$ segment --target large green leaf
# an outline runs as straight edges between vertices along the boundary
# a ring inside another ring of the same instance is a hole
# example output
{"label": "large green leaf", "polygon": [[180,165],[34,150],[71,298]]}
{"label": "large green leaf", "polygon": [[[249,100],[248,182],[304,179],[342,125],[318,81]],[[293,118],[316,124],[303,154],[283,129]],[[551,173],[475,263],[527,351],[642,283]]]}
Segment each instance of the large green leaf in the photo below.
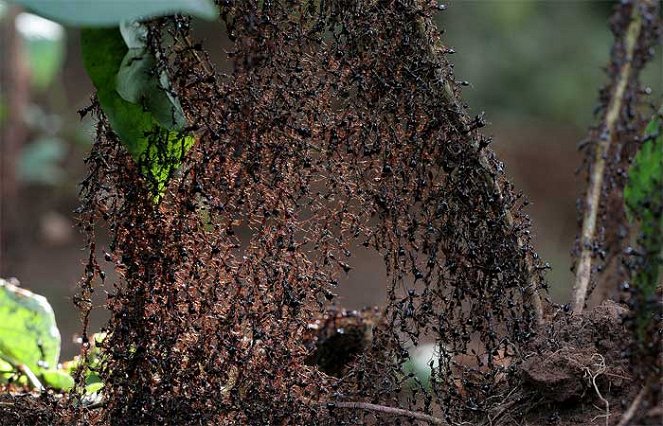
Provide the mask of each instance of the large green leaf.
{"label": "large green leaf", "polygon": [[[154,60],[144,47],[140,46],[140,27],[136,27],[135,31],[126,33],[124,26],[122,34],[119,29],[83,29],[81,33],[81,44],[84,63],[89,75],[97,89],[98,100],[113,129],[139,166],[156,201],[160,198],[172,173],[180,166],[183,157],[195,142],[195,138],[181,133],[186,121],[179,102],[170,92],[167,76],[156,73]],[[138,46],[131,48],[127,47],[127,42],[132,46]]]}
{"label": "large green leaf", "polygon": [[121,34],[129,50],[123,58],[116,79],[116,90],[124,100],[133,103],[143,105],[146,110],[152,113],[155,119],[165,128],[171,130],[178,130],[184,127],[186,123],[183,111],[178,99],[172,93],[169,79],[165,71],[160,71],[157,77],[156,57],[147,49],[147,29],[140,22],[123,22],[120,27]]}
{"label": "large green leaf", "polygon": [[218,10],[211,0],[72,0],[12,0],[47,18],[69,25],[78,26],[96,27],[104,26],[108,27],[116,25],[125,20],[143,19],[179,13],[212,20],[218,16]]}
{"label": "large green leaf", "polygon": [[45,298],[0,279],[0,334],[0,356],[15,367],[19,365],[24,365],[34,372],[38,372],[44,369],[53,369],[57,367],[60,351],[61,337],[55,321],[53,309]]}

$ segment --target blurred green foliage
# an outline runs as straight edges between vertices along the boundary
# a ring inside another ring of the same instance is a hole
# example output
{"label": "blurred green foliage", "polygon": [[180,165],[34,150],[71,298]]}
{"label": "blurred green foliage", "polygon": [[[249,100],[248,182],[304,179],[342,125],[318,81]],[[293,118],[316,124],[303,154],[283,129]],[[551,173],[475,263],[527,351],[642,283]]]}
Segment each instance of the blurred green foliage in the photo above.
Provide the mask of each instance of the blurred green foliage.
{"label": "blurred green foliage", "polygon": [[61,339],[60,333],[57,327],[53,310],[51,306],[43,296],[37,295],[0,278],[0,355],[3,360],[15,366],[21,364],[25,365],[35,372],[41,369],[51,369],[56,368],[59,360]]}
{"label": "blurred green foliage", "polygon": [[74,383],[72,376],[65,371],[58,370],[61,339],[60,331],[57,327],[53,310],[46,298],[21,288],[10,282],[0,279],[0,337],[0,383],[6,383],[16,381],[20,384],[41,387],[42,380],[47,386],[61,390],[73,389]]}
{"label": "blurred green foliage", "polygon": [[61,72],[65,57],[65,32],[63,27],[58,24],[29,13],[22,13],[17,16],[15,24],[17,31],[21,36],[24,49],[24,56],[30,71],[31,85],[37,90],[42,91],[46,89],[53,83],[57,76]]}
{"label": "blurred green foliage", "polygon": [[[486,1],[458,0],[450,3],[449,9],[439,15],[439,24],[447,31],[443,38],[457,53],[450,58],[455,64],[456,78],[471,83],[463,95],[475,112],[486,110],[489,116],[517,120],[537,118],[555,122],[563,122],[585,128],[593,122],[592,112],[596,104],[598,89],[607,81],[602,69],[607,63],[612,39],[608,24],[613,2],[512,0]],[[646,69],[643,81],[651,85],[655,97],[661,95],[662,62],[658,60]]]}
{"label": "blurred green foliage", "polygon": [[438,344],[434,343],[424,343],[409,349],[409,358],[402,366],[402,371],[407,377],[407,383],[414,388],[421,386],[429,390],[431,386],[431,376],[434,369],[440,369],[440,349]]}
{"label": "blurred green foliage", "polygon": [[21,153],[18,170],[19,177],[23,182],[40,184],[45,185],[56,185],[64,179],[65,175],[64,171],[60,165],[66,154],[66,143],[62,140],[56,137],[45,136],[31,142],[24,147]]}
{"label": "blurred green foliage", "polygon": [[0,126],[3,125],[5,119],[7,114],[7,107],[5,102],[3,96],[0,95]]}

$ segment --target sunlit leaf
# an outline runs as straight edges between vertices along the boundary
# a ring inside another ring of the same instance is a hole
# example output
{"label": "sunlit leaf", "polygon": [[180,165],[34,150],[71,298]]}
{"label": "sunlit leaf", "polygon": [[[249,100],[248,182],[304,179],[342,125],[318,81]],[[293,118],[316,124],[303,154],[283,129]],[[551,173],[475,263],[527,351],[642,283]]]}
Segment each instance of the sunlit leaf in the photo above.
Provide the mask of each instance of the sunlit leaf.
{"label": "sunlit leaf", "polygon": [[41,370],[40,377],[44,385],[58,390],[65,391],[71,390],[74,386],[75,382],[73,378],[70,374],[65,371],[61,370]]}
{"label": "sunlit leaf", "polygon": [[[141,59],[136,66],[131,65],[124,59],[130,51],[119,29],[83,29],[81,36],[81,42],[84,62],[89,75],[97,89],[97,95],[99,102],[113,129],[139,166],[156,201],[160,198],[172,173],[179,167],[184,156],[195,142],[193,137],[182,134],[180,130],[184,127],[185,121],[179,102],[170,93],[161,75],[157,77],[153,61],[149,59]],[[136,39],[129,39],[131,45],[139,45]]]}
{"label": "sunlit leaf", "polygon": [[16,370],[14,366],[10,363],[0,358],[0,383],[7,383],[10,378],[15,376]]}
{"label": "sunlit leaf", "polygon": [[45,298],[0,279],[0,330],[0,353],[5,360],[15,366],[23,364],[37,374],[42,370],[56,367],[59,359],[61,338],[55,320],[53,309]]}
{"label": "sunlit leaf", "polygon": [[80,0],[12,0],[16,3],[20,4],[45,17],[67,25],[80,26],[114,26],[125,20],[143,19],[179,13],[212,20],[218,16],[218,10],[211,0],[142,0],[120,1]]}
{"label": "sunlit leaf", "polygon": [[101,381],[98,381],[85,386],[85,393],[87,394],[91,394],[99,392],[103,389],[104,385]]}

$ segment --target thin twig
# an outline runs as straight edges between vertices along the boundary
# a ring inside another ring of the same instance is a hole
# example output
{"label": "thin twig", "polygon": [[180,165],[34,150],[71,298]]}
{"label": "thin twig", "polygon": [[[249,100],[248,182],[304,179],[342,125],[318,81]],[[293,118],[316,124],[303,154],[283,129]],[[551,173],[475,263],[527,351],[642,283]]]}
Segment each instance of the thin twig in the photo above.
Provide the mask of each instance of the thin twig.
{"label": "thin twig", "polygon": [[624,96],[631,76],[633,59],[636,46],[642,27],[642,21],[639,10],[641,2],[638,0],[634,0],[631,18],[624,40],[626,56],[618,72],[613,93],[608,105],[604,121],[605,132],[597,143],[594,154],[585,201],[582,228],[580,242],[581,248],[573,290],[573,313],[578,314],[582,313],[586,300],[591,274],[592,267],[593,243],[595,239],[596,225],[606,165],[606,161],[610,146],[615,138],[615,131],[624,102]]}
{"label": "thin twig", "polygon": [[627,426],[632,419],[636,412],[643,398],[646,393],[647,387],[645,386],[636,396],[630,405],[625,413],[624,413],[617,426]]}
{"label": "thin twig", "polygon": [[444,420],[424,413],[411,411],[399,408],[392,407],[362,402],[334,402],[327,405],[328,407],[339,408],[364,410],[378,412],[391,415],[398,416],[408,417],[412,419],[424,421],[428,422],[429,424],[440,425],[449,425]]}
{"label": "thin twig", "polygon": [[35,374],[31,370],[27,365],[23,364],[18,364],[16,367],[18,371],[25,375],[28,379],[32,386],[40,392],[46,390],[42,384]]}

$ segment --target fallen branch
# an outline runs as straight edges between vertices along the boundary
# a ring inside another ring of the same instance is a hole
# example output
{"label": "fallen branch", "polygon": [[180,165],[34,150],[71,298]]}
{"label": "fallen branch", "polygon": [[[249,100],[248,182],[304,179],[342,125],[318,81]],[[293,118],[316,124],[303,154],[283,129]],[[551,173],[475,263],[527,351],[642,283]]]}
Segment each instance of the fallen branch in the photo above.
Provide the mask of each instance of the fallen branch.
{"label": "fallen branch", "polygon": [[642,20],[639,9],[642,2],[638,0],[633,1],[631,19],[624,38],[624,44],[625,58],[617,74],[614,87],[604,120],[605,129],[596,145],[590,173],[584,208],[580,245],[581,252],[578,261],[572,299],[573,314],[580,314],[584,310],[592,269],[593,245],[595,238],[597,219],[608,153],[615,138],[616,130],[623,104],[627,86],[632,74],[632,64],[638,38],[642,29]]}
{"label": "fallen branch", "polygon": [[416,412],[403,409],[385,406],[362,402],[333,402],[326,405],[330,408],[335,408],[354,409],[372,411],[397,416],[408,417],[412,419],[424,421],[436,425],[449,425],[444,420],[424,413]]}

